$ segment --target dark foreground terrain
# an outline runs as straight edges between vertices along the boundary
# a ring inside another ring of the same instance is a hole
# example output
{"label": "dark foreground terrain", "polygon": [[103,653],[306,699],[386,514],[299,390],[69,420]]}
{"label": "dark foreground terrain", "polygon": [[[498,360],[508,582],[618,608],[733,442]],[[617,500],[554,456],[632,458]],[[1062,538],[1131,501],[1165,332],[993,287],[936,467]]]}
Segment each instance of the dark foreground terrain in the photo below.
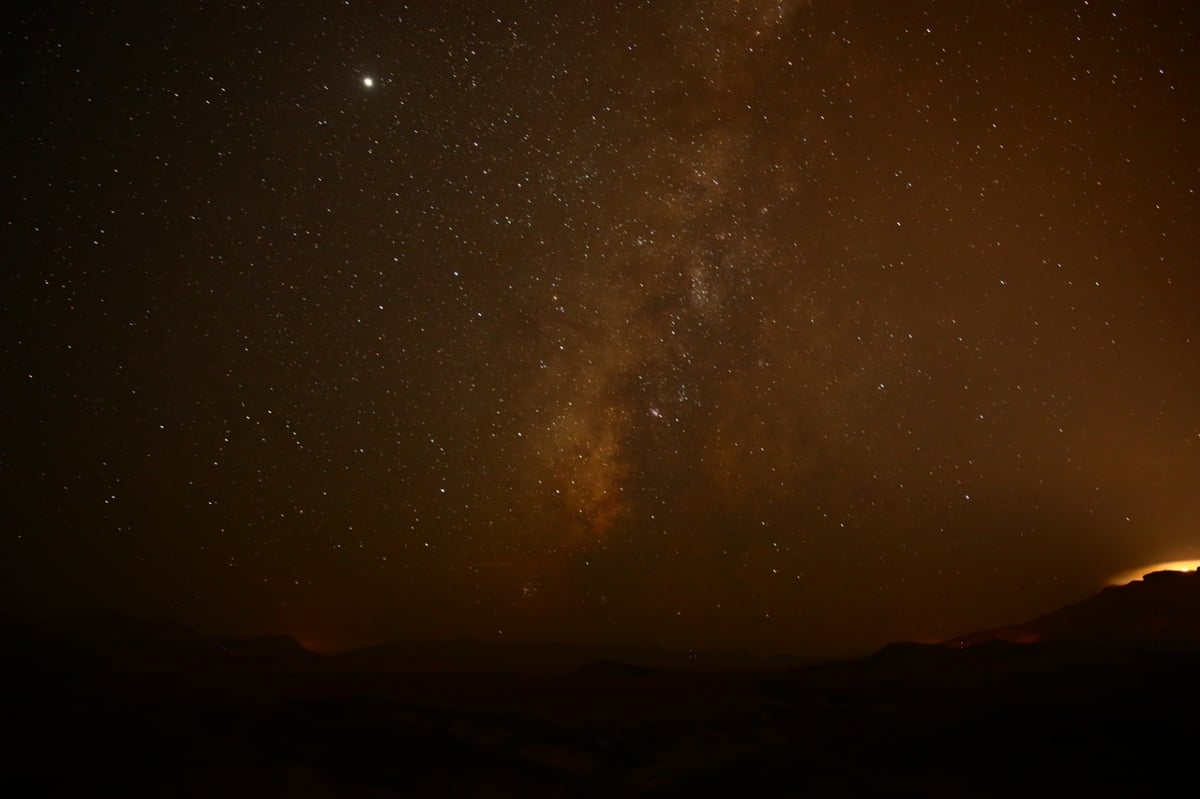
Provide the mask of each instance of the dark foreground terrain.
{"label": "dark foreground terrain", "polygon": [[246,666],[196,669],[19,669],[6,675],[6,794],[14,796],[514,796],[886,796],[1147,795],[1150,790],[1194,784],[1200,699],[1200,648],[1181,644],[1014,644],[998,641],[965,648],[895,645],[863,661],[776,671],[703,673],[595,664],[558,675],[340,673],[323,668]]}

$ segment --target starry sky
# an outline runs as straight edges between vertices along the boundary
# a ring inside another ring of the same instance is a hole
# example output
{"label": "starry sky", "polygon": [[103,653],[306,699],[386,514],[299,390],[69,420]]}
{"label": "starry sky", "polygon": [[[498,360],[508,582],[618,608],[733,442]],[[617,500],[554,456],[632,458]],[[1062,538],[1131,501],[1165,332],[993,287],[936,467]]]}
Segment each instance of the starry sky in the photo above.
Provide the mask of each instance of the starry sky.
{"label": "starry sky", "polygon": [[1200,558],[1200,7],[1185,0],[706,0],[23,4],[5,20],[5,188],[0,466],[6,497],[0,556],[3,611],[20,613],[102,608],[174,619],[220,633],[290,632],[312,646],[341,647],[402,637],[595,642],[825,654],[868,650],[892,639],[936,639],[1050,610],[1143,563]]}

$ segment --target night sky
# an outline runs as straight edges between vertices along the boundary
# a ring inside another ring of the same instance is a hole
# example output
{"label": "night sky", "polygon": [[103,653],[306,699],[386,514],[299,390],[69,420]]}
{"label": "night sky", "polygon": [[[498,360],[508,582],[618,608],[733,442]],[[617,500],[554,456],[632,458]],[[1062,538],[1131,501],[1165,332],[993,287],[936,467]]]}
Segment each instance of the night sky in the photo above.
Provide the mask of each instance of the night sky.
{"label": "night sky", "polygon": [[934,639],[1051,610],[1142,564],[1200,557],[1200,9],[1190,0],[897,0],[501,0],[401,3],[27,3],[5,20],[4,168],[0,473],[5,490],[0,611],[37,614],[97,608],[178,620],[215,633],[290,632],[311,646],[336,647],[403,637],[631,643],[821,654],[867,650],[893,639]]}

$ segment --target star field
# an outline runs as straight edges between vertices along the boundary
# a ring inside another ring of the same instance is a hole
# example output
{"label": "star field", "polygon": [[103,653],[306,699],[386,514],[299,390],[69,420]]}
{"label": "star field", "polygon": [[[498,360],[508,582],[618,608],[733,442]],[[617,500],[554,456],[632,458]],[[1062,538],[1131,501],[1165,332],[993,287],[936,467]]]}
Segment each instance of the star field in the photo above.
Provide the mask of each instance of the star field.
{"label": "star field", "polygon": [[1200,262],[1200,17],[1189,2],[746,0],[578,3],[514,0],[490,3],[197,4],[147,9],[62,2],[24,9],[5,23],[5,47],[20,63],[7,80],[6,252],[0,467],[11,495],[0,555],[9,610],[111,607],[232,632],[286,631],[327,647],[406,637],[625,642],[829,653],[866,648],[894,638],[939,638],[1043,611],[1141,563],[1198,557]]}

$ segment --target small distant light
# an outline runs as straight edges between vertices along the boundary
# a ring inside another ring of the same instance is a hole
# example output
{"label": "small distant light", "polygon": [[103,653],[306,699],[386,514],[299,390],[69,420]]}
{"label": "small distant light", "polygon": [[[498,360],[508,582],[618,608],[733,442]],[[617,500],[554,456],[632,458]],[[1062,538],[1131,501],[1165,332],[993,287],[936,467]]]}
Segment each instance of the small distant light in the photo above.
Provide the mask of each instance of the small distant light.
{"label": "small distant light", "polygon": [[374,85],[374,78],[367,76],[362,79],[363,86],[367,88],[372,88]]}

